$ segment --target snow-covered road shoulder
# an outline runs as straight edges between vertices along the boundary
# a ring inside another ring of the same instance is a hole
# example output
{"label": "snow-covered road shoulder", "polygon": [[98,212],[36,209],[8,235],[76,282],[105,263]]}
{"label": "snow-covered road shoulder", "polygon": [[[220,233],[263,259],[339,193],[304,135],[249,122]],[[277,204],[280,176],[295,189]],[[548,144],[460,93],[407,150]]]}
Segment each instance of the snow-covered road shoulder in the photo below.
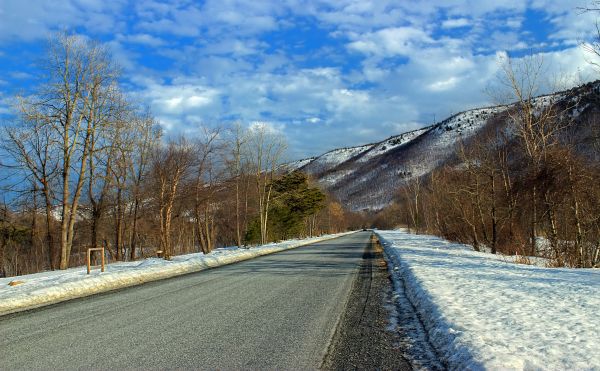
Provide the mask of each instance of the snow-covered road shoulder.
{"label": "snow-covered road shoulder", "polygon": [[[206,255],[200,253],[176,256],[171,261],[155,258],[150,258],[140,261],[115,263],[107,265],[104,274],[97,268],[88,275],[84,266],[61,271],[52,271],[8,278],[0,278],[0,316],[7,314],[35,308],[77,298],[136,285],[229,264],[306,245],[339,237],[353,232],[348,232],[299,240],[290,240],[247,249],[229,248],[217,249]],[[15,286],[7,285],[12,281],[23,281],[23,283]]]}
{"label": "snow-covered road shoulder", "polygon": [[501,257],[472,251],[469,246],[451,243],[437,237],[411,234],[401,231],[376,231],[384,247],[393,272],[406,285],[406,294],[415,307],[426,329],[430,341],[449,369],[516,369],[520,370],[557,369],[600,370],[600,337],[598,331],[600,327],[600,269],[565,269],[547,268],[510,263]]}

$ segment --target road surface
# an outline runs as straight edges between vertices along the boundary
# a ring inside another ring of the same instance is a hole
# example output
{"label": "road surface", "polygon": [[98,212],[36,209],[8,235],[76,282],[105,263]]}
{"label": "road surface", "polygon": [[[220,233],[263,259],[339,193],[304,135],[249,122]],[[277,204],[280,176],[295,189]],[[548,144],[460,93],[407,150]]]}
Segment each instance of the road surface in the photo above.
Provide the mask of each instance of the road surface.
{"label": "road surface", "polygon": [[179,368],[242,369],[311,369],[320,367],[348,297],[371,232],[361,232],[339,238],[219,268],[59,304],[27,312],[0,317],[0,369]]}

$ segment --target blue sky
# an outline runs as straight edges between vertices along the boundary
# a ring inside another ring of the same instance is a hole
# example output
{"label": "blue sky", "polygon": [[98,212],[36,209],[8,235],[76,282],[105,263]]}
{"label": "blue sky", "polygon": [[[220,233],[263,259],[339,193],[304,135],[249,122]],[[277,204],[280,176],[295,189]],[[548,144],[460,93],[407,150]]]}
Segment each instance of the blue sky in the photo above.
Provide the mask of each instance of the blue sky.
{"label": "blue sky", "polygon": [[486,90],[498,75],[498,58],[507,54],[518,58],[531,52],[542,53],[550,75],[565,77],[567,86],[597,79],[600,75],[588,62],[592,57],[584,52],[579,44],[594,37],[596,15],[577,10],[589,2],[574,0],[489,0],[390,1],[348,0],[185,1],[117,0],[0,0],[0,116],[10,117],[10,101],[15,94],[31,87],[39,73],[35,67],[45,40],[53,31],[66,29],[106,43],[123,69],[123,86],[136,99],[148,105],[168,133],[193,132],[203,125],[216,125],[239,121],[249,125],[262,121],[288,138],[291,159],[315,155],[336,147],[363,144],[426,125],[459,111],[493,103]]}

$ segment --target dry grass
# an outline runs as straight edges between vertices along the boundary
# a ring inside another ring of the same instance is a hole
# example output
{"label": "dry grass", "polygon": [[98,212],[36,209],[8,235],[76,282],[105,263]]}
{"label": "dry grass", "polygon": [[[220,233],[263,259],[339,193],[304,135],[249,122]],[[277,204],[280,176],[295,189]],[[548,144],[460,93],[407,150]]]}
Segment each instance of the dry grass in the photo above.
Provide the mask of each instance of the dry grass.
{"label": "dry grass", "polygon": [[531,260],[529,256],[515,254],[514,263],[519,264],[529,265],[533,265],[532,261]]}

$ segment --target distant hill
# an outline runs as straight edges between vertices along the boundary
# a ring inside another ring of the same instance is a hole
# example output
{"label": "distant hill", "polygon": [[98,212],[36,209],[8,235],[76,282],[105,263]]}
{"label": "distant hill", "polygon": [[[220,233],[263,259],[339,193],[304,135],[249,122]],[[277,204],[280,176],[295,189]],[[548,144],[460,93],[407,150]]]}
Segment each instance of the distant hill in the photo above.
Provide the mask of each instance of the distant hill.
{"label": "distant hill", "polygon": [[[513,104],[473,109],[455,114],[431,126],[389,137],[383,141],[355,147],[334,149],[319,156],[295,161],[285,164],[288,170],[300,170],[309,174],[322,186],[339,198],[351,210],[379,210],[391,203],[396,189],[406,181],[429,173],[446,162],[452,157],[459,142],[471,140],[494,118],[506,119],[506,112]],[[600,82],[596,81],[559,93],[537,97],[533,102],[541,108],[555,98],[560,101],[575,100],[579,103],[571,113],[577,122],[578,134],[585,143],[585,137],[590,135],[590,130],[595,124],[589,118],[590,113],[599,111],[599,100]]]}

